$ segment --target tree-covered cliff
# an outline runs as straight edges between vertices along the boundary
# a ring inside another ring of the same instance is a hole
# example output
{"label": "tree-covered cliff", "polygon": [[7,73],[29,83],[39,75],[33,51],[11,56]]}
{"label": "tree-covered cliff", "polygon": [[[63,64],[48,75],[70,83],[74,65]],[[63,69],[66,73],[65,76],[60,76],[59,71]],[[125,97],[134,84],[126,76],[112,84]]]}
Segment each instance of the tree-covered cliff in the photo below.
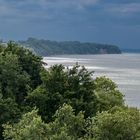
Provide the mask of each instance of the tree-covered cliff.
{"label": "tree-covered cliff", "polygon": [[65,41],[61,42],[46,40],[42,40],[44,39],[39,40],[34,38],[29,38],[25,41],[19,41],[20,44],[31,49],[37,54],[43,56],[52,55],[69,54],[120,54],[121,52],[119,48],[119,47],[112,45],[103,44],[91,43],[85,42],[87,43],[83,43],[76,41]]}

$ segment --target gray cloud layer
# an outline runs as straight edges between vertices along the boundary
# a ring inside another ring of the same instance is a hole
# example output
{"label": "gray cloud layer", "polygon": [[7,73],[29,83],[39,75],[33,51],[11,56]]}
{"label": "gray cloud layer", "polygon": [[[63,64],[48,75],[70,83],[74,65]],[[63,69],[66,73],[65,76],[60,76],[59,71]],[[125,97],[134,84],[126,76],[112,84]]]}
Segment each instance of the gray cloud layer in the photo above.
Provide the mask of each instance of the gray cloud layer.
{"label": "gray cloud layer", "polygon": [[0,34],[1,38],[10,39],[19,39],[26,38],[30,36],[33,36],[42,38],[46,38],[55,40],[72,40],[91,41],[117,44],[123,47],[130,47],[134,42],[134,45],[139,47],[138,37],[140,34],[140,0],[0,0],[0,29],[1,33]]}

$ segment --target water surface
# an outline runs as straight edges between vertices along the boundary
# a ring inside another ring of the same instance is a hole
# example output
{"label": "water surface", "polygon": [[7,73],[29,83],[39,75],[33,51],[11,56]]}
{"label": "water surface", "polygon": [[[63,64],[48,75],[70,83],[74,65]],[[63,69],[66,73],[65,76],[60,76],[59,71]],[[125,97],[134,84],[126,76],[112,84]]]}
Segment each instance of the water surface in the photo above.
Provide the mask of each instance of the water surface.
{"label": "water surface", "polygon": [[118,86],[120,90],[125,96],[125,101],[127,105],[136,107],[140,108],[140,62],[140,54],[114,54],[110,55],[106,54],[108,55],[62,55],[58,56],[46,57],[45,56],[44,61],[48,63],[48,66],[50,66],[54,64],[62,64],[66,66],[71,66],[75,64],[77,61],[80,65],[84,65],[87,69],[96,71],[95,72],[94,75],[94,77],[99,76],[106,76],[112,79]]}

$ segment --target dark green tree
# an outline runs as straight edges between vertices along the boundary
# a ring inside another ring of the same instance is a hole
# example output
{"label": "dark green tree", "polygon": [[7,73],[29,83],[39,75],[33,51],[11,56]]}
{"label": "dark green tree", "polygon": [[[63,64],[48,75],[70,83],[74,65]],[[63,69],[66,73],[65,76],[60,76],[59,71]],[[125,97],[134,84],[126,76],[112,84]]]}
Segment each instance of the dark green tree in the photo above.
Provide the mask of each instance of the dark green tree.
{"label": "dark green tree", "polygon": [[26,49],[13,42],[9,42],[7,45],[7,47],[5,47],[4,52],[6,54],[10,52],[11,53],[17,56],[18,58],[19,65],[21,66],[22,70],[26,72],[30,77],[31,81],[30,80],[30,85],[33,89],[34,88],[37,86],[41,83],[40,73],[42,68],[43,68],[42,63],[43,65],[42,58],[34,54],[33,52],[28,49]]}
{"label": "dark green tree", "polygon": [[0,140],[3,140],[2,134],[3,130],[2,124],[9,122],[12,123],[16,123],[20,117],[21,116],[21,112],[19,108],[18,107],[18,106],[15,102],[15,101],[9,98],[5,99],[0,99]]}
{"label": "dark green tree", "polygon": [[41,58],[35,55],[30,51],[26,49],[21,47],[13,42],[10,42],[6,45],[0,45],[0,99],[0,130],[0,139],[2,139],[2,133],[3,129],[1,126],[3,123],[10,122],[15,122],[15,120],[18,120],[19,115],[15,115],[20,113],[21,114],[26,111],[30,110],[30,106],[23,106],[24,101],[26,96],[27,96],[28,92],[32,90],[41,83],[40,74],[41,69],[43,69]]}
{"label": "dark green tree", "polygon": [[80,112],[80,111],[84,111],[86,117],[90,116],[95,115],[96,111],[96,97],[94,93],[94,84],[93,80],[91,76],[92,72],[88,72],[84,67],[81,67],[77,65],[75,66],[71,69],[65,69],[64,66],[60,65],[56,65],[47,70],[44,70],[41,74],[43,84],[31,93],[30,93],[26,99],[26,103],[31,105],[32,106],[36,106],[39,108],[39,112],[41,115],[43,119],[45,114],[47,114],[50,119],[52,116],[59,107],[60,106],[64,104],[62,103],[67,103],[71,105],[75,110],[76,114]]}
{"label": "dark green tree", "polygon": [[20,66],[18,61],[18,57],[16,55],[12,54],[10,52],[6,54],[0,53],[0,90],[2,94],[2,98],[13,98],[16,102],[20,104],[24,99],[25,95],[26,96],[29,89],[29,84],[30,80],[29,75],[25,72],[24,72]]}

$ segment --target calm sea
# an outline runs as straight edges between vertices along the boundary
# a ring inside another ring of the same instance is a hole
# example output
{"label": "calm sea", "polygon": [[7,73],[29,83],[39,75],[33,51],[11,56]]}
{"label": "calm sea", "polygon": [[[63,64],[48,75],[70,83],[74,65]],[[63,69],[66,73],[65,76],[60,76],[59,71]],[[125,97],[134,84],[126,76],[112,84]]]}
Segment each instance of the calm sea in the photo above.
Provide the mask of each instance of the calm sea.
{"label": "calm sea", "polygon": [[66,66],[71,66],[75,64],[77,61],[80,65],[84,65],[87,69],[96,71],[95,72],[94,75],[94,77],[99,76],[105,76],[111,78],[118,86],[118,87],[120,90],[125,96],[125,101],[127,105],[140,108],[140,54],[116,54],[110,55],[106,54],[108,55],[62,55],[58,56],[46,57],[45,56],[44,61],[48,63],[48,67],[49,66],[56,64],[62,64]]}

